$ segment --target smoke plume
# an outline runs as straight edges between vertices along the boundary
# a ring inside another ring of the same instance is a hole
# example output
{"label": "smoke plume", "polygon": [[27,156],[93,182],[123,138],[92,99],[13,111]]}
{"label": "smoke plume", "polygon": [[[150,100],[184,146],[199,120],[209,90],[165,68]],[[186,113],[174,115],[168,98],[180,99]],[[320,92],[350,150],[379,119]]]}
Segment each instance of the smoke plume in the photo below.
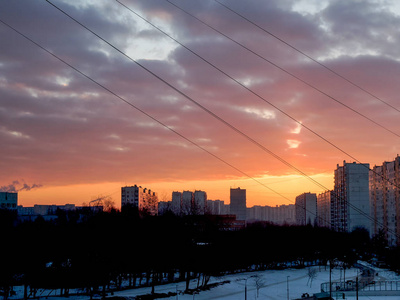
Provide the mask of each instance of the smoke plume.
{"label": "smoke plume", "polygon": [[21,182],[17,180],[14,180],[11,184],[3,186],[0,187],[0,192],[17,192],[25,190],[26,191],[30,191],[31,189],[38,188],[42,187],[44,185],[39,184],[35,184],[29,185],[24,182]]}

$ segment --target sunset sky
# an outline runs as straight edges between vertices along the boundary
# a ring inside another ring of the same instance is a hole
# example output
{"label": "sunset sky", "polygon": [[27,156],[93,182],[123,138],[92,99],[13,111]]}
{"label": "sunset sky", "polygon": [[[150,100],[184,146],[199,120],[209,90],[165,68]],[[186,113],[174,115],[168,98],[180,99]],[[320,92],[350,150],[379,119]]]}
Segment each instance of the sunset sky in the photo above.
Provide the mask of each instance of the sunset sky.
{"label": "sunset sky", "polygon": [[[46,1],[0,1],[0,186],[2,190],[19,190],[19,205],[85,203],[101,195],[110,195],[119,207],[121,186],[138,184],[156,191],[162,200],[170,200],[172,191],[205,190],[209,199],[229,201],[229,189],[235,187],[247,188],[247,206],[293,204],[296,196],[304,192],[318,193],[333,188],[333,171],[339,163],[356,161],[376,165],[393,160],[400,151],[400,6],[396,0],[354,1],[286,0],[282,1],[186,0],[119,0],[51,1],[58,9]],[[65,15],[62,11],[79,21],[81,25]],[[316,185],[306,175],[321,184]]]}

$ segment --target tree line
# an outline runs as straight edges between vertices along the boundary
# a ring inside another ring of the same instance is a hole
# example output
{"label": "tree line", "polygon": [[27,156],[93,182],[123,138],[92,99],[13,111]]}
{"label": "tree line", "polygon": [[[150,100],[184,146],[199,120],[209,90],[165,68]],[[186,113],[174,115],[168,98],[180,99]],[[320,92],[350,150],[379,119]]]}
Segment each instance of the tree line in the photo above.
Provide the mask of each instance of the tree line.
{"label": "tree line", "polygon": [[[8,211],[0,211],[0,234],[2,241],[0,260],[0,287],[6,299],[15,285],[24,286],[24,299],[35,297],[39,289],[59,290],[60,294],[67,295],[71,289],[78,289],[91,296],[95,293],[104,293],[108,290],[122,288],[122,281],[130,287],[148,285],[154,287],[158,284],[177,281],[186,281],[187,291],[191,279],[197,279],[197,287],[206,286],[211,276],[220,276],[230,273],[252,270],[264,270],[270,268],[301,267],[311,264],[327,265],[327,262],[335,259],[343,261],[350,265],[360,258],[368,259],[379,248],[369,237],[367,232],[360,230],[349,233],[338,233],[325,228],[316,228],[309,226],[277,226],[264,222],[250,224],[245,228],[236,231],[222,230],[209,216],[176,216],[171,213],[161,216],[142,215],[136,209],[127,209],[120,212],[115,210],[88,216],[83,220],[72,212],[60,212],[57,220],[47,221],[40,217],[33,221],[19,223],[16,215]],[[395,257],[395,252],[390,255],[385,251],[386,258]]]}

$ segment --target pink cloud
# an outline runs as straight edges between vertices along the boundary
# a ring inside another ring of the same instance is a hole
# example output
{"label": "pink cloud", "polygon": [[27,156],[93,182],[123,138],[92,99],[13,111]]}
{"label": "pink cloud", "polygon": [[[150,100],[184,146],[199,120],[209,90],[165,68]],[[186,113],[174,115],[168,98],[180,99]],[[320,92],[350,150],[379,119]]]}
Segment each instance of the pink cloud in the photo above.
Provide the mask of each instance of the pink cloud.
{"label": "pink cloud", "polygon": [[[0,133],[2,165],[0,180],[4,185],[17,178],[54,185],[123,181],[127,179],[139,182],[158,182],[174,180],[211,180],[244,176],[91,82],[5,26],[0,24],[0,36],[5,42],[0,47]],[[211,116],[206,112],[47,4],[30,2],[22,6],[14,2],[0,4],[0,18],[13,26],[112,91],[195,143],[252,176],[268,173],[275,175],[295,172]],[[378,163],[396,156],[399,139],[280,70],[203,25],[166,2],[148,1],[137,4],[126,0],[128,5],[153,22],[166,26],[165,30],[210,62],[306,126],[363,162]],[[397,16],[368,3],[364,5],[330,3],[318,16],[302,15],[292,10],[290,3],[270,2],[261,5],[255,0],[245,3],[225,3],[315,58],[323,58],[326,65],[395,106],[400,87],[394,80],[400,76],[400,67],[393,50],[398,48]],[[310,175],[332,169],[347,156],[292,120],[191,53],[177,45],[165,59],[139,59],[141,64],[194,100],[271,151]],[[395,132],[399,133],[397,112],[334,75],[212,1],[184,3],[175,2],[239,42],[333,97]],[[77,8],[66,2],[59,5],[64,9],[122,50],[131,49],[131,42],[138,38],[152,51],[157,51],[165,40],[160,33],[144,26],[135,16],[120,5],[101,2]],[[341,16],[339,5],[346,5],[347,13]],[[323,28],[323,24],[329,24],[330,31]]]}

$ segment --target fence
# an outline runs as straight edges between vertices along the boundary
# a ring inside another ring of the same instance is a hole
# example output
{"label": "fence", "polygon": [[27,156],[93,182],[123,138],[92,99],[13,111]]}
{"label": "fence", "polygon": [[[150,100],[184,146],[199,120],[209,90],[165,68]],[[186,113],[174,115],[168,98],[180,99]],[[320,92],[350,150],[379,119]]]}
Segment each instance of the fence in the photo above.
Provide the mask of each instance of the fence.
{"label": "fence", "polygon": [[[361,291],[400,291],[400,281],[360,281],[358,284],[358,290]],[[343,291],[355,291],[357,285],[355,281],[349,281],[345,282],[331,282],[332,292]],[[321,283],[321,292],[329,292],[330,290],[329,286],[329,282]]]}

